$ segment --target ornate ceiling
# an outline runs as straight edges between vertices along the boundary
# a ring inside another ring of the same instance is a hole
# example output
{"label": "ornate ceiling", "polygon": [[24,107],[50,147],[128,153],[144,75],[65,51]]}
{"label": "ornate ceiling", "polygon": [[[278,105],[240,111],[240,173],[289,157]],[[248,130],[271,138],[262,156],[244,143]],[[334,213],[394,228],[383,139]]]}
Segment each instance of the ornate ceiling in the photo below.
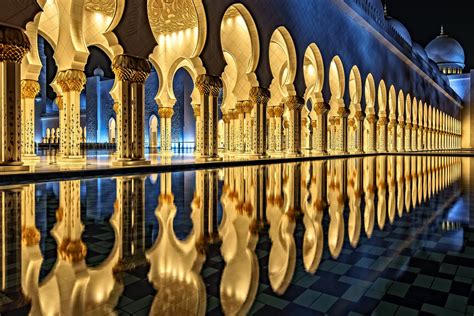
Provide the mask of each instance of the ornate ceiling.
{"label": "ornate ceiling", "polygon": [[198,22],[196,11],[193,0],[150,0],[148,12],[150,23],[154,34],[157,35],[166,34],[196,27]]}
{"label": "ornate ceiling", "polygon": [[86,0],[85,3],[85,8],[90,11],[97,12],[98,12],[106,16],[108,16],[112,17],[114,14],[116,6],[116,0]]}

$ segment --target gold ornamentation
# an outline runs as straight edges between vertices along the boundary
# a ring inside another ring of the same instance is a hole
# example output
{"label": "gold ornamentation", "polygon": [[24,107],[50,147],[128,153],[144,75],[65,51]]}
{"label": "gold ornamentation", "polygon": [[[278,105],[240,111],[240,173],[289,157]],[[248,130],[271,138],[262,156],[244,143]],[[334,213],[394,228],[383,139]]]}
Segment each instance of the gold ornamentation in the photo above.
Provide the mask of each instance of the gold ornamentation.
{"label": "gold ornamentation", "polygon": [[196,118],[200,116],[200,105],[198,104],[194,104],[196,105],[192,105],[194,116]]}
{"label": "gold ornamentation", "polygon": [[173,116],[174,112],[173,108],[167,107],[162,107],[158,109],[158,113],[161,119],[162,118],[171,118]]}
{"label": "gold ornamentation", "polygon": [[76,263],[84,259],[87,253],[87,248],[81,240],[75,240],[65,239],[61,244],[59,248],[59,254],[62,259],[72,263]]}
{"label": "gold ornamentation", "polygon": [[270,118],[274,117],[275,116],[274,113],[274,107],[268,107],[267,109],[267,113]]}
{"label": "gold ornamentation", "polygon": [[276,117],[281,117],[283,115],[284,109],[283,105],[281,105],[273,107],[274,115]]}
{"label": "gold ornamentation", "polygon": [[243,112],[248,114],[249,113],[252,111],[252,107],[253,107],[252,101],[248,100],[246,100],[242,102],[243,106]]}
{"label": "gold ornamentation", "polygon": [[111,17],[114,15],[116,6],[116,0],[86,0],[85,4],[84,5],[86,10],[92,11],[93,12],[97,12],[107,16]]}
{"label": "gold ornamentation", "polygon": [[38,82],[34,80],[22,80],[21,83],[21,97],[25,99],[34,99],[39,92],[40,90],[40,86]]}
{"label": "gold ornamentation", "polygon": [[40,241],[41,236],[39,230],[35,227],[23,227],[22,232],[22,243],[28,247],[38,245]]}
{"label": "gold ornamentation", "polygon": [[56,80],[60,87],[62,91],[66,93],[74,91],[77,92],[81,92],[86,81],[86,77],[83,71],[74,69],[59,72]]}
{"label": "gold ornamentation", "polygon": [[260,87],[252,87],[250,91],[250,95],[249,96],[251,101],[257,104],[267,104],[270,98],[270,92],[268,89]]}
{"label": "gold ornamentation", "polygon": [[323,115],[327,113],[330,109],[330,105],[324,102],[320,102],[315,104],[314,109],[317,115]]}
{"label": "gold ornamentation", "polygon": [[27,54],[30,49],[30,44],[29,40],[27,36],[22,30],[1,25],[0,26],[0,62],[6,61],[9,62],[21,63],[23,57]]}
{"label": "gold ornamentation", "polygon": [[375,123],[377,119],[376,115],[375,114],[371,114],[367,116],[367,121],[371,124]]}
{"label": "gold ornamentation", "polygon": [[366,116],[365,117],[365,113],[361,111],[357,111],[354,116],[355,119],[359,121],[360,121],[364,120]]}
{"label": "gold ornamentation", "polygon": [[288,108],[290,110],[297,110],[301,109],[304,104],[304,99],[298,96],[288,96],[285,100],[285,104]]}
{"label": "gold ornamentation", "polygon": [[55,101],[57,105],[59,110],[63,110],[64,106],[63,97],[58,95],[59,96],[57,96]]}
{"label": "gold ornamentation", "polygon": [[151,71],[151,67],[149,62],[145,59],[139,58],[123,54],[115,57],[112,65],[112,69],[116,76],[118,80],[144,84],[147,78]]}
{"label": "gold ornamentation", "polygon": [[159,35],[176,32],[187,29],[197,27],[198,23],[198,19],[193,0],[149,0],[148,16],[151,28],[155,35]]}
{"label": "gold ornamentation", "polygon": [[222,81],[219,77],[205,74],[203,75],[199,75],[196,80],[196,86],[202,95],[207,95],[217,97],[219,94],[220,90],[223,86]]}
{"label": "gold ornamentation", "polygon": [[345,118],[349,116],[350,112],[347,108],[343,107],[339,107],[337,111],[337,112],[340,116]]}

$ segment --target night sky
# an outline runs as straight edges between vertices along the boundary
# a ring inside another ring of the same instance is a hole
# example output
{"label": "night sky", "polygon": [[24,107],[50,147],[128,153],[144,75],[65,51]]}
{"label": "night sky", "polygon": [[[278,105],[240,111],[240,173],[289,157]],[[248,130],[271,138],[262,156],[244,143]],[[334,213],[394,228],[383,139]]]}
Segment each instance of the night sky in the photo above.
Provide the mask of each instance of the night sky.
{"label": "night sky", "polygon": [[403,23],[409,31],[413,41],[417,42],[424,48],[433,39],[440,34],[440,27],[443,23],[445,29],[445,33],[459,41],[464,48],[466,56],[466,66],[465,71],[474,68],[474,38],[473,34],[474,28],[474,13],[471,8],[472,6],[472,0],[382,0],[383,3],[387,2],[388,11],[389,15]]}

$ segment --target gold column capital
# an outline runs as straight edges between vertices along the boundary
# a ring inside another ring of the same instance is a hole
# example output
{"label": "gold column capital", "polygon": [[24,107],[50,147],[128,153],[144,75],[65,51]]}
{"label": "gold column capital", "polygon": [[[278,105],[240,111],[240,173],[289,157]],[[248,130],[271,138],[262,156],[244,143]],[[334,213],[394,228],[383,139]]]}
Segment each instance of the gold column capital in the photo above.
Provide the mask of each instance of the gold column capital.
{"label": "gold column capital", "polygon": [[325,102],[319,102],[314,105],[314,109],[317,115],[323,115],[329,112],[330,108],[330,105]]}
{"label": "gold column capital", "polygon": [[40,86],[38,82],[34,80],[21,80],[20,87],[21,85],[21,97],[25,99],[34,99],[39,92],[40,90]]}
{"label": "gold column capital", "polygon": [[337,111],[337,112],[341,117],[346,118],[349,116],[350,112],[346,107],[339,107]]}
{"label": "gold column capital", "polygon": [[200,116],[200,105],[198,104],[194,104],[192,105],[194,117],[196,118]]}
{"label": "gold column capital", "polygon": [[161,119],[162,118],[171,118],[173,116],[174,112],[173,108],[167,107],[162,107],[158,109],[158,113]]}
{"label": "gold column capital", "polygon": [[285,105],[291,110],[297,110],[301,108],[304,104],[305,102],[303,98],[298,96],[288,96],[285,100]]}
{"label": "gold column capital", "polygon": [[252,101],[248,100],[246,100],[242,102],[242,108],[244,113],[250,113],[252,111],[253,105]]}
{"label": "gold column capital", "polygon": [[[62,110],[64,107],[63,97],[59,95],[56,98],[56,103],[58,107],[59,110]],[[115,110],[115,107],[114,108]]]}
{"label": "gold column capital", "polygon": [[62,259],[72,263],[76,263],[84,259],[87,253],[87,248],[84,243],[80,240],[74,240],[66,239],[62,241],[62,242],[59,248],[59,254]]}
{"label": "gold column capital", "polygon": [[368,122],[372,124],[376,122],[377,118],[378,117],[374,114],[369,114],[367,117]]}
{"label": "gold column capital", "polygon": [[200,93],[204,95],[208,95],[216,97],[219,95],[220,90],[223,86],[222,81],[219,77],[205,74],[201,75],[199,75],[196,80],[196,86],[200,92]]}
{"label": "gold column capital", "polygon": [[139,83],[143,84],[147,78],[151,71],[151,67],[149,62],[145,59],[124,54],[115,57],[112,64],[112,69],[118,80],[122,81],[126,81],[134,83]]}
{"label": "gold column capital", "polygon": [[282,117],[284,111],[284,107],[281,105],[273,107],[274,115],[274,117]]}
{"label": "gold column capital", "polygon": [[225,123],[229,123],[232,117],[232,114],[224,114],[223,113],[222,118],[224,122]]}
{"label": "gold column capital", "polygon": [[249,96],[251,101],[257,104],[267,104],[270,98],[271,94],[269,90],[265,88],[259,87],[252,87]]}
{"label": "gold column capital", "polygon": [[69,69],[71,70],[67,70],[59,72],[56,79],[57,82],[61,88],[62,92],[81,92],[86,81],[86,77],[83,71],[74,69]]}
{"label": "gold column capital", "polygon": [[274,107],[271,107],[271,106],[267,108],[267,113],[270,118],[274,117],[275,116]]}
{"label": "gold column capital", "polygon": [[41,238],[39,230],[35,227],[23,227],[22,232],[22,241],[24,245],[28,247],[38,245],[40,241]]}
{"label": "gold column capital", "polygon": [[9,27],[0,24],[0,62],[7,61],[11,62],[20,63],[25,55],[27,54],[30,49],[30,43],[28,38],[24,31],[21,30],[21,29]]}

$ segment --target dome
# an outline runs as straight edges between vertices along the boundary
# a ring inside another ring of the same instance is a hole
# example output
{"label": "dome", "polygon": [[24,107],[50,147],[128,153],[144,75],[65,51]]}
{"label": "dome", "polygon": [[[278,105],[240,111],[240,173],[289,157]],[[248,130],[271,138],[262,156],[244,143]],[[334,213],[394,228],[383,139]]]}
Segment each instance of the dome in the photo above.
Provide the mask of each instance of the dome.
{"label": "dome", "polygon": [[381,18],[384,16],[384,8],[382,4],[381,0],[367,0],[367,2],[373,9],[378,17]]}
{"label": "dome", "polygon": [[435,62],[441,67],[445,66],[448,67],[456,67],[463,69],[465,66],[465,55],[464,50],[460,43],[454,39],[446,35],[442,31],[442,34],[433,40],[426,46],[425,50],[430,58]]}
{"label": "dome", "polygon": [[411,37],[408,31],[404,25],[402,23],[395,19],[391,17],[387,17],[386,20],[389,25],[407,42],[410,46],[412,46],[412,42]]}
{"label": "dome", "polygon": [[423,59],[423,60],[428,61],[428,56],[426,52],[418,43],[414,42],[412,47],[414,52]]}
{"label": "dome", "polygon": [[98,67],[95,69],[94,68],[93,75],[95,76],[104,77],[104,72],[101,68],[100,66]]}

